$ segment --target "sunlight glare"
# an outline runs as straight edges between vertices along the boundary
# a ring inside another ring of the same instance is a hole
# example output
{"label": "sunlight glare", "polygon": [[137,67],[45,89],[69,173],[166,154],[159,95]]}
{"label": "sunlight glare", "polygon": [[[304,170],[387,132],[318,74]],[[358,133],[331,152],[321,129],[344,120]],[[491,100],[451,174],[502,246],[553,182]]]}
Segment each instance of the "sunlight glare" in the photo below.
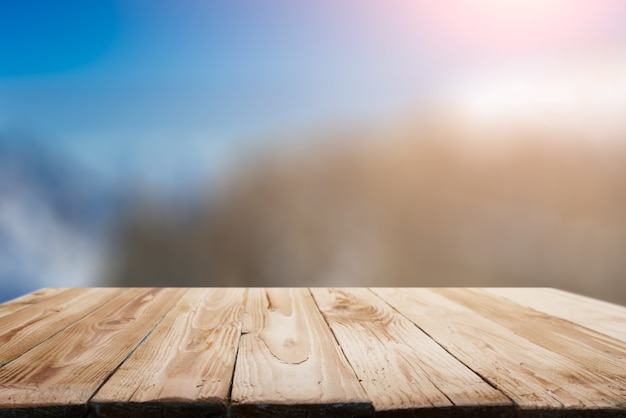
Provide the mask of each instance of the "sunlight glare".
{"label": "sunlight glare", "polygon": [[447,91],[446,100],[473,126],[480,129],[515,129],[512,127],[524,127],[550,129],[572,136],[580,136],[597,140],[616,139],[626,132],[626,123],[623,117],[623,110],[626,106],[626,59],[616,61],[600,62],[585,65],[570,63],[550,70],[525,68],[492,73],[457,83]]}

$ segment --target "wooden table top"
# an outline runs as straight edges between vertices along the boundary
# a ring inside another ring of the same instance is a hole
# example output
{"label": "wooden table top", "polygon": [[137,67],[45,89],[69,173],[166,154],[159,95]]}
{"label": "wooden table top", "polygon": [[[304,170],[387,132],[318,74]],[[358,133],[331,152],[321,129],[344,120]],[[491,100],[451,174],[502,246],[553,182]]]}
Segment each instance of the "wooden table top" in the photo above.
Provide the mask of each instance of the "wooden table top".
{"label": "wooden table top", "polygon": [[554,289],[540,288],[343,288],[130,288],[47,288],[0,305],[0,416],[30,415],[59,416],[243,416],[262,417],[339,416],[626,416],[626,308]]}

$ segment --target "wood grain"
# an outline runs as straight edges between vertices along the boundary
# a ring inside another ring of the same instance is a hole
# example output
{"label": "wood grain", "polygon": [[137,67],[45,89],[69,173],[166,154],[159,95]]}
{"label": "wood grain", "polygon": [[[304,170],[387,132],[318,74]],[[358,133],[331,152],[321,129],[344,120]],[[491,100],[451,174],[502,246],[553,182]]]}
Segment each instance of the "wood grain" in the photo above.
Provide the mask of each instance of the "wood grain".
{"label": "wood grain", "polygon": [[95,412],[98,416],[127,416],[151,412],[157,415],[192,416],[223,415],[226,411],[245,304],[246,289],[215,288],[211,289],[189,289],[151,333],[149,338],[133,353],[96,394],[92,400]]}
{"label": "wood grain", "polygon": [[485,292],[479,289],[437,289],[436,292],[454,301],[471,309],[480,315],[506,327],[517,335],[537,345],[571,360],[578,372],[585,372],[585,385],[598,387],[598,394],[616,399],[626,399],[626,343],[568,321],[541,313],[535,310],[512,302],[505,298]]}
{"label": "wood grain", "polygon": [[122,289],[110,288],[80,288],[67,290],[49,297],[41,302],[32,305],[28,305],[11,315],[0,318],[0,345],[2,349],[0,353],[0,366],[13,360],[94,310],[121,293]]}
{"label": "wood grain", "polygon": [[318,288],[311,291],[347,358],[361,381],[377,412],[384,411],[413,412],[432,413],[441,408],[456,406],[459,413],[464,408],[481,407],[484,414],[490,414],[489,408],[494,406],[492,414],[504,413],[504,406],[512,406],[511,402],[504,394],[493,388],[472,371],[448,353],[414,325],[411,321],[400,315],[367,289],[326,289]]}
{"label": "wood grain", "polygon": [[556,289],[546,288],[483,288],[487,292],[501,296],[521,305],[526,306],[549,315],[565,319],[593,330],[626,342],[626,307],[621,306]]}
{"label": "wood grain", "polygon": [[5,302],[0,305],[0,318],[14,313],[26,307],[34,305],[51,297],[67,290],[67,288],[44,288]]}
{"label": "wood grain", "polygon": [[86,414],[86,403],[96,390],[144,338],[184,292],[178,289],[131,289],[107,303],[89,315],[48,339],[0,369],[0,405],[23,415],[35,410],[58,411],[67,416]]}
{"label": "wood grain", "polygon": [[552,289],[387,289],[383,288],[311,289],[293,288],[97,289],[45,289],[0,305],[0,416],[107,416],[341,417],[366,416],[455,417],[459,416],[548,417],[626,417],[626,308]]}
{"label": "wood grain", "polygon": [[241,338],[233,382],[231,416],[255,416],[260,417],[281,416],[363,416],[371,414],[371,405],[364,391],[335,341],[332,334],[307,289],[250,289],[244,325],[244,333]]}
{"label": "wood grain", "polygon": [[450,289],[398,289],[380,288],[373,291],[410,319],[449,352],[515,401],[523,410],[530,411],[538,409],[551,410],[582,409],[586,408],[616,411],[624,407],[624,397],[615,396],[615,391],[622,392],[617,381],[614,387],[610,387],[600,380],[596,374],[583,369],[569,358],[532,342],[498,322],[496,317],[488,318],[465,306],[444,296],[450,294]]}

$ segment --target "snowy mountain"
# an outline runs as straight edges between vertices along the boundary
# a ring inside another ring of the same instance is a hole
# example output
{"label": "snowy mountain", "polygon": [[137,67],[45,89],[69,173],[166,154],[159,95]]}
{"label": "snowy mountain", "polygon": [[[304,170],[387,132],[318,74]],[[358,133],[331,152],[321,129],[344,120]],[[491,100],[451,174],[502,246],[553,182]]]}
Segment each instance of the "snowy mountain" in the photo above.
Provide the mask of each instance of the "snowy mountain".
{"label": "snowy mountain", "polygon": [[6,135],[0,137],[0,302],[4,301],[41,287],[52,286],[87,286],[95,283],[105,264],[108,228],[122,205],[121,194],[110,185],[106,185],[85,168],[63,155],[33,139]]}

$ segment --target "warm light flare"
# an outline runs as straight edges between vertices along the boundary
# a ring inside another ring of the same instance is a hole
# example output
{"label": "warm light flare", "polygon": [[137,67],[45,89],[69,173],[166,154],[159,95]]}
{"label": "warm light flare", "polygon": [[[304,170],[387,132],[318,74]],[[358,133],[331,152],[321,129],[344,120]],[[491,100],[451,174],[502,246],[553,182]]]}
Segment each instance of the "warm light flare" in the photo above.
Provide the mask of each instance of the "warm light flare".
{"label": "warm light flare", "polygon": [[403,6],[398,5],[405,13],[409,12],[418,22],[419,27],[429,33],[432,40],[440,47],[446,45],[471,48],[473,52],[480,49],[511,51],[527,48],[540,49],[552,47],[580,46],[581,42],[597,40],[616,27],[617,18],[624,8],[624,4],[616,0],[483,0],[401,2]]}
{"label": "warm light flare", "polygon": [[626,58],[609,59],[595,56],[596,62],[589,63],[571,62],[552,68],[518,68],[505,71],[495,71],[478,77],[460,80],[452,84],[444,95],[446,106],[452,108],[473,126],[480,129],[516,129],[510,127],[521,127],[547,129],[567,135],[596,140],[621,139],[626,127],[622,112],[626,105]]}

